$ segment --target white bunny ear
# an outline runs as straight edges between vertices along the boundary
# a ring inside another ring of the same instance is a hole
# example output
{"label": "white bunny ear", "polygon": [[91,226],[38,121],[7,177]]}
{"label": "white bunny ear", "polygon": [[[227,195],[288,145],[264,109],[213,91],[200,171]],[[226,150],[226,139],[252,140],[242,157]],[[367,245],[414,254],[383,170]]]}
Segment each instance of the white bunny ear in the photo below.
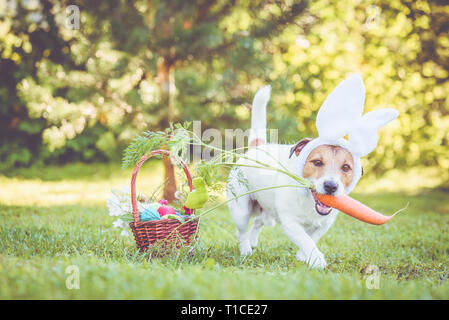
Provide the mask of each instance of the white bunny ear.
{"label": "white bunny ear", "polygon": [[373,111],[364,114],[363,116],[359,121],[354,129],[349,132],[348,138],[351,149],[354,153],[361,157],[370,153],[376,147],[378,140],[377,130],[388,123],[393,120],[399,115],[399,111],[391,108],[382,109]]}
{"label": "white bunny ear", "polygon": [[324,102],[317,115],[316,124],[319,136],[327,140],[335,140],[344,137],[359,120],[363,111],[365,99],[365,89],[362,78],[358,75],[353,75],[342,81],[331,93]]}

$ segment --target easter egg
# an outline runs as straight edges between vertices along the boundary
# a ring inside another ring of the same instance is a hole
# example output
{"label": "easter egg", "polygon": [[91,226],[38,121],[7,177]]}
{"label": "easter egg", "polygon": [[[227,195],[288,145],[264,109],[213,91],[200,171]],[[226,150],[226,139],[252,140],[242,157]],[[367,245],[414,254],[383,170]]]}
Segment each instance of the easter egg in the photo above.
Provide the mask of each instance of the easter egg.
{"label": "easter egg", "polygon": [[167,214],[163,216],[162,215],[161,220],[172,219],[177,219],[177,216],[173,214]]}
{"label": "easter egg", "polygon": [[160,215],[157,210],[154,210],[150,208],[149,208],[142,210],[142,212],[140,214],[140,219],[142,222],[149,221],[158,220],[160,219]]}
{"label": "easter egg", "polygon": [[166,215],[171,214],[176,215],[175,211],[172,207],[165,205],[161,205],[157,210],[161,217],[165,216]]}

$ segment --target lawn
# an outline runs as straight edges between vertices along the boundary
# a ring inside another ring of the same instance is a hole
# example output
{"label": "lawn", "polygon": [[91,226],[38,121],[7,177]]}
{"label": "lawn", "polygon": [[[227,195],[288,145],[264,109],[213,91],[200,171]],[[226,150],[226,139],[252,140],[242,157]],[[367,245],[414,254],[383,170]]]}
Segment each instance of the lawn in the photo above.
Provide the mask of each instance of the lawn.
{"label": "lawn", "polygon": [[[278,227],[262,229],[259,246],[250,258],[240,259],[233,224],[225,207],[200,220],[200,241],[193,256],[182,254],[166,258],[149,260],[147,255],[137,253],[134,238],[120,236],[120,231],[111,227],[113,218],[108,216],[105,202],[111,189],[129,184],[130,170],[122,171],[119,166],[98,164],[88,165],[74,164],[65,166],[16,170],[0,177],[0,299],[449,299],[449,213],[448,192],[429,189],[410,188],[413,180],[407,175],[395,177],[396,185],[403,186],[394,188],[383,180],[368,179],[357,188],[354,197],[377,210],[390,214],[410,202],[410,207],[385,226],[371,226],[341,214],[332,228],[317,244],[327,258],[328,268],[324,271],[312,270],[294,259],[295,249]],[[160,163],[152,161],[139,172],[138,187],[140,191],[150,190],[160,182]],[[379,268],[379,289],[373,289],[367,284],[365,271],[370,264]],[[80,289],[66,288],[66,279],[71,275],[69,266],[77,266],[80,277]]]}

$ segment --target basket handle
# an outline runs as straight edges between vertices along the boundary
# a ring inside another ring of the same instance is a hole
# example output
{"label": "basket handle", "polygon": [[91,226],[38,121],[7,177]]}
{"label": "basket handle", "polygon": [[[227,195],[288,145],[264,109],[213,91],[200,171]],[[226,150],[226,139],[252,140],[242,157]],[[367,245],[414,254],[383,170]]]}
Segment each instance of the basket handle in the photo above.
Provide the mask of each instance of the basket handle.
{"label": "basket handle", "polygon": [[[145,161],[156,155],[165,155],[170,156],[170,151],[161,149],[155,150],[148,154],[143,155],[140,160],[134,168],[131,181],[131,188],[132,208],[132,212],[134,223],[140,222],[140,214],[138,210],[137,202],[136,185],[136,180],[138,171]],[[185,162],[181,160],[180,161],[187,179],[190,191],[193,191],[192,177],[189,171]]]}

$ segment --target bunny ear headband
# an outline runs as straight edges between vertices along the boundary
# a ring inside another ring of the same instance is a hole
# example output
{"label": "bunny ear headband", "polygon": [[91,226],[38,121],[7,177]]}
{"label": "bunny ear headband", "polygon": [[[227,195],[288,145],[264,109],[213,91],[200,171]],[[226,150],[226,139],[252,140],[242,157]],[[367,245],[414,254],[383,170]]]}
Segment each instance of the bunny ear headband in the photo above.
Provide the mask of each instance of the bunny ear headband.
{"label": "bunny ear headband", "polygon": [[[316,120],[316,126],[318,131],[319,137],[314,139],[305,145],[298,156],[299,172],[302,174],[307,158],[312,150],[321,145],[335,145],[346,149],[352,154],[354,162],[354,176],[351,184],[346,190],[348,194],[355,186],[359,180],[362,174],[362,168],[360,158],[370,153],[376,147],[378,140],[377,130],[400,115],[396,109],[388,108],[373,111],[366,113],[362,116],[365,99],[365,89],[362,78],[358,75],[353,75],[342,81],[331,93],[324,102],[319,111]],[[348,133],[348,140],[343,138]]]}

